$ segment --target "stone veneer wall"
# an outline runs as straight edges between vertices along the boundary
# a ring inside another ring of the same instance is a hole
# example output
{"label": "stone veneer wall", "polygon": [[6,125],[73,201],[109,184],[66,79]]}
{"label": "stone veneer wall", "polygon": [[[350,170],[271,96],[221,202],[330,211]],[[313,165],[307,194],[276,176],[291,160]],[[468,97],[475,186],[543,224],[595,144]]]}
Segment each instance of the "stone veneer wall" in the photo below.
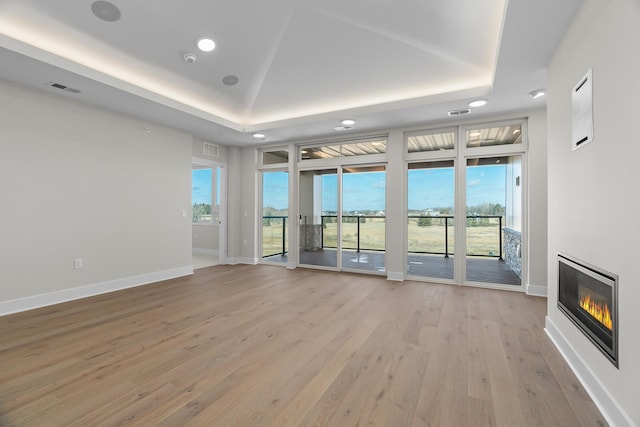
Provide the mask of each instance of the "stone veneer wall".
{"label": "stone veneer wall", "polygon": [[300,245],[303,250],[312,251],[316,251],[322,249],[322,225],[316,224],[304,224],[300,226]]}
{"label": "stone veneer wall", "polygon": [[508,228],[504,228],[504,241],[505,261],[508,267],[521,279],[522,262],[521,255],[521,232]]}

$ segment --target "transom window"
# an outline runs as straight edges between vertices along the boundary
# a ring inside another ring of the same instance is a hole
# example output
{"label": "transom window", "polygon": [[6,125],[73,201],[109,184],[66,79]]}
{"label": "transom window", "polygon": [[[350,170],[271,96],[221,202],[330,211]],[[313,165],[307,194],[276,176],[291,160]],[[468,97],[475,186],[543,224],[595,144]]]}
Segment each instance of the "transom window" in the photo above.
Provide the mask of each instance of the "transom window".
{"label": "transom window", "polygon": [[443,150],[453,150],[455,146],[456,133],[455,130],[449,130],[445,131],[437,131],[412,133],[407,136],[407,148],[409,153],[438,151]]}
{"label": "transom window", "polygon": [[287,164],[289,159],[289,154],[288,150],[284,149],[277,150],[262,151],[262,164],[266,165]]}
{"label": "transom window", "polygon": [[522,142],[522,124],[519,123],[502,126],[483,128],[470,128],[466,130],[466,145],[468,148],[500,145],[521,144]]}
{"label": "transom window", "polygon": [[373,138],[375,139],[365,140],[354,142],[332,143],[321,145],[300,147],[300,159],[303,160],[327,159],[354,156],[370,155],[375,154],[382,154],[386,153],[386,148],[387,142],[386,138]]}

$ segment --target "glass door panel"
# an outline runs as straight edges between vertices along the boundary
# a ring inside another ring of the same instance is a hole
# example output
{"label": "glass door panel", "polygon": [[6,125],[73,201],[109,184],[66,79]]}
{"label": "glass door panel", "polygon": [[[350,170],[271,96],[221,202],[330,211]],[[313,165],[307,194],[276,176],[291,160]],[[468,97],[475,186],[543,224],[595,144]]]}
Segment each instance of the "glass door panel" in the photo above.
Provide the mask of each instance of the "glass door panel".
{"label": "glass door panel", "polygon": [[455,180],[454,160],[413,163],[409,163],[407,176],[408,192],[408,212],[407,233],[408,239],[407,270],[408,276],[415,276],[454,280],[454,237],[455,224],[454,220]]}
{"label": "glass door panel", "polygon": [[299,264],[333,268],[338,268],[338,247],[339,225],[337,220],[338,216],[338,169],[300,171],[299,190]]}
{"label": "glass door panel", "polygon": [[275,171],[271,172],[262,172],[262,203],[261,254],[263,261],[269,262],[286,263],[288,259],[288,172],[284,171]]}
{"label": "glass door panel", "polygon": [[385,246],[386,220],[385,216],[386,178],[385,166],[350,167],[342,167],[342,212],[341,261],[343,270],[352,270],[374,272],[380,273],[385,272]]}
{"label": "glass door panel", "polygon": [[467,159],[466,176],[466,281],[521,286],[521,261],[520,242],[522,202],[520,181],[522,169],[521,155]]}

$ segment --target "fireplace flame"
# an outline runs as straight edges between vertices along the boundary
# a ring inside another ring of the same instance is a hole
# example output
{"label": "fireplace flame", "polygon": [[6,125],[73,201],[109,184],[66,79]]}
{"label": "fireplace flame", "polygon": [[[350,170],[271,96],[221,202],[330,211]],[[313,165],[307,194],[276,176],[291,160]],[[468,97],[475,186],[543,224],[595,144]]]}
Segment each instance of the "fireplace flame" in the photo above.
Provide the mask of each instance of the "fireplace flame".
{"label": "fireplace flame", "polygon": [[612,330],[613,323],[609,307],[606,303],[600,303],[591,298],[590,293],[581,297],[579,301],[579,306],[583,309],[588,313],[595,319],[603,325],[610,330]]}

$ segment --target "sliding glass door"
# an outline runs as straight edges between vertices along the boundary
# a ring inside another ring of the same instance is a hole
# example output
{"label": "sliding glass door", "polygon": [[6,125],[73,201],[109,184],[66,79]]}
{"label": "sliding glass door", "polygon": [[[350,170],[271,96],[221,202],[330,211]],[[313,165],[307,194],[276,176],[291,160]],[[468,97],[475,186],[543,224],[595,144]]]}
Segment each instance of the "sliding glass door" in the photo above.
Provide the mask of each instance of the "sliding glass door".
{"label": "sliding glass door", "polygon": [[520,183],[522,168],[521,155],[514,156],[499,156],[467,159],[466,170],[466,281],[521,286],[521,249],[520,245],[521,235],[521,188]]}
{"label": "sliding glass door", "polygon": [[417,131],[406,133],[407,185],[407,239],[406,274],[410,278],[439,280],[452,283],[507,288],[522,286],[525,235],[523,208],[523,182],[526,147],[526,125],[523,120]]}
{"label": "sliding glass door", "polygon": [[386,222],[385,212],[386,188],[385,166],[380,165],[376,166],[354,166],[342,168],[342,191],[341,266],[342,270],[364,271],[381,273],[385,271],[385,244]]}
{"label": "sliding glass door", "polygon": [[346,166],[334,168],[299,171],[299,265],[349,271],[377,273],[385,273],[385,237],[386,229],[385,206],[385,168],[382,164],[374,166]]}
{"label": "sliding glass door", "polygon": [[338,169],[333,168],[329,169],[323,169],[300,171],[299,180],[299,264],[334,269],[338,268],[339,234],[338,209],[339,198],[338,185]]}
{"label": "sliding glass door", "polygon": [[441,160],[409,163],[407,176],[408,196],[408,211],[407,232],[408,240],[407,275],[429,278],[448,279],[454,280],[455,228],[455,173],[453,160]]}

